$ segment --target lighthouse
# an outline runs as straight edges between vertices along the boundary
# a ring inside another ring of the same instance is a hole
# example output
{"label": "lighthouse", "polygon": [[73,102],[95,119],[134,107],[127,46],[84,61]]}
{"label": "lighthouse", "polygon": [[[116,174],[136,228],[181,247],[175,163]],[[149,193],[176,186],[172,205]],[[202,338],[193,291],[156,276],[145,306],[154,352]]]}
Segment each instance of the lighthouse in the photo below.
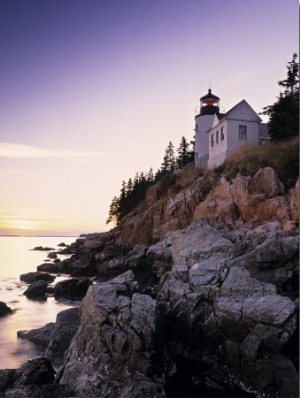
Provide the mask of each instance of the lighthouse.
{"label": "lighthouse", "polygon": [[198,167],[206,166],[210,168],[216,167],[222,164],[226,158],[243,145],[251,143],[263,145],[267,143],[270,139],[268,132],[268,125],[262,122],[262,120],[250,105],[243,99],[231,109],[225,113],[224,108],[220,107],[220,98],[213,94],[210,88],[207,94],[200,98],[200,107],[196,108],[195,123],[195,166]]}
{"label": "lighthouse", "polygon": [[200,107],[196,108],[195,125],[195,163],[196,167],[207,165],[208,160],[209,156],[209,141],[207,132],[212,126],[215,115],[220,116],[220,98],[213,94],[210,88],[207,94],[200,98]]}

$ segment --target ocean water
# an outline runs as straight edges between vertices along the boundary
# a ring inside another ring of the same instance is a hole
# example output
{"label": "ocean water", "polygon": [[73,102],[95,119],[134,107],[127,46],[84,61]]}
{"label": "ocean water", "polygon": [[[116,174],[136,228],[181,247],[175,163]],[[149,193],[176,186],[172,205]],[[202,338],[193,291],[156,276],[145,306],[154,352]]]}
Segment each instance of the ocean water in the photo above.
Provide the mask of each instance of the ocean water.
{"label": "ocean water", "polygon": [[[62,242],[69,244],[75,241],[75,237],[4,237],[0,236],[0,301],[4,302],[13,310],[12,314],[0,317],[0,369],[18,368],[24,362],[38,355],[42,354],[43,350],[27,340],[17,337],[17,330],[28,330],[41,327],[50,322],[55,322],[57,313],[78,303],[66,300],[56,300],[52,297],[48,297],[46,301],[40,301],[27,299],[23,294],[28,285],[20,280],[20,275],[27,272],[36,271],[36,267],[46,261],[48,252],[30,250],[38,246],[49,247],[59,250],[58,244]],[[54,282],[54,284],[66,277],[64,276],[58,276]],[[60,256],[61,259],[66,258],[65,254]]]}

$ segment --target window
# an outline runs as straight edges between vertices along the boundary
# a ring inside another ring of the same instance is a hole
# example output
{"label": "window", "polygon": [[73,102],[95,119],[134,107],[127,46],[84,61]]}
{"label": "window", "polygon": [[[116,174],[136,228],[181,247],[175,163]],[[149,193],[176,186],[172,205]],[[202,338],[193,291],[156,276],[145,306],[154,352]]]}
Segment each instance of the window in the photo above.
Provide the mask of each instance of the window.
{"label": "window", "polygon": [[219,140],[219,130],[217,130],[216,133],[216,144],[218,144]]}
{"label": "window", "polygon": [[239,139],[242,139],[247,140],[247,126],[245,125],[239,125]]}
{"label": "window", "polygon": [[215,146],[214,145],[214,134],[212,134],[211,137],[211,147]]}
{"label": "window", "polygon": [[198,124],[196,124],[196,126],[195,131],[198,132]]}
{"label": "window", "polygon": [[224,139],[224,127],[221,127],[221,138],[220,138],[222,142]]}

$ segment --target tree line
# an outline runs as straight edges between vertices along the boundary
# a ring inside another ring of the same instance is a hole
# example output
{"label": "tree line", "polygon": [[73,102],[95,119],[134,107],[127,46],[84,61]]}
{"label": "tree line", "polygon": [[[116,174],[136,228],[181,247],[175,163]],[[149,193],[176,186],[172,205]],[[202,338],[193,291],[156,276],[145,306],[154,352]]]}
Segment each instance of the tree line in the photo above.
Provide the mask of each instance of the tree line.
{"label": "tree line", "polygon": [[109,210],[109,214],[107,219],[106,224],[113,222],[117,223],[126,215],[131,211],[144,199],[148,188],[164,176],[173,174],[175,170],[179,168],[181,169],[190,163],[194,161],[194,150],[195,140],[188,142],[186,138],[182,136],[179,146],[176,151],[171,140],[166,149],[161,166],[154,175],[153,170],[151,167],[148,173],[141,172],[136,174],[134,178],[130,178],[127,182],[123,181],[119,197],[115,196],[112,200]]}

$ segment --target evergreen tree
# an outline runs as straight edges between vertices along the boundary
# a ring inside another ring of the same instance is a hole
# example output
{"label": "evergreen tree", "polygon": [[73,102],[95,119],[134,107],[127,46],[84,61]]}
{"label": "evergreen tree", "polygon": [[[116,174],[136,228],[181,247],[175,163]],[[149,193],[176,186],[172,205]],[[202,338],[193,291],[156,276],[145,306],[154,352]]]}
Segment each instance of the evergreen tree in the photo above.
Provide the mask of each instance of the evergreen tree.
{"label": "evergreen tree", "polygon": [[189,145],[185,137],[182,137],[179,146],[177,150],[178,156],[176,160],[177,162],[178,167],[182,169],[187,163],[188,149]]}
{"label": "evergreen tree", "polygon": [[146,174],[146,178],[148,182],[149,183],[153,183],[154,181],[154,177],[153,170],[151,167],[150,169],[147,175]]}
{"label": "evergreen tree", "polygon": [[190,145],[187,141],[185,137],[182,137],[181,141],[177,150],[178,155],[177,160],[178,167],[182,169],[183,168],[189,163],[193,160],[191,160],[191,155],[190,148],[189,150]]}
{"label": "evergreen tree", "polygon": [[127,195],[131,193],[132,193],[133,189],[133,185],[132,180],[130,177],[127,184]]}
{"label": "evergreen tree", "polygon": [[120,219],[126,214],[127,210],[127,202],[128,204],[127,197],[127,186],[125,181],[122,181],[122,187],[120,191],[120,196],[118,200],[119,210],[119,216],[118,218]]}
{"label": "evergreen tree", "polygon": [[277,101],[272,105],[264,107],[261,114],[270,116],[268,125],[269,129],[269,133],[273,141],[285,140],[290,138],[299,134],[299,64],[296,62],[297,58],[297,54],[293,54],[293,58],[291,62],[288,63],[287,70],[287,78],[278,82],[279,86],[285,87],[284,93],[280,93],[279,97],[277,97]]}
{"label": "evergreen tree", "polygon": [[161,166],[161,170],[163,173],[168,172],[173,173],[175,169],[176,161],[175,157],[174,146],[172,142],[170,141],[168,146],[165,151],[165,156],[164,154],[163,162]]}
{"label": "evergreen tree", "polygon": [[119,206],[118,199],[115,195],[112,201],[110,206],[109,213],[108,217],[106,221],[106,224],[110,224],[108,223],[113,222],[115,223],[118,221],[119,215]]}
{"label": "evergreen tree", "polygon": [[297,55],[295,52],[293,55],[292,61],[288,62],[287,70],[287,78],[284,80],[278,82],[279,87],[280,86],[285,87],[285,89],[284,94],[287,95],[292,94],[296,91],[299,90],[299,63],[297,63]]}

